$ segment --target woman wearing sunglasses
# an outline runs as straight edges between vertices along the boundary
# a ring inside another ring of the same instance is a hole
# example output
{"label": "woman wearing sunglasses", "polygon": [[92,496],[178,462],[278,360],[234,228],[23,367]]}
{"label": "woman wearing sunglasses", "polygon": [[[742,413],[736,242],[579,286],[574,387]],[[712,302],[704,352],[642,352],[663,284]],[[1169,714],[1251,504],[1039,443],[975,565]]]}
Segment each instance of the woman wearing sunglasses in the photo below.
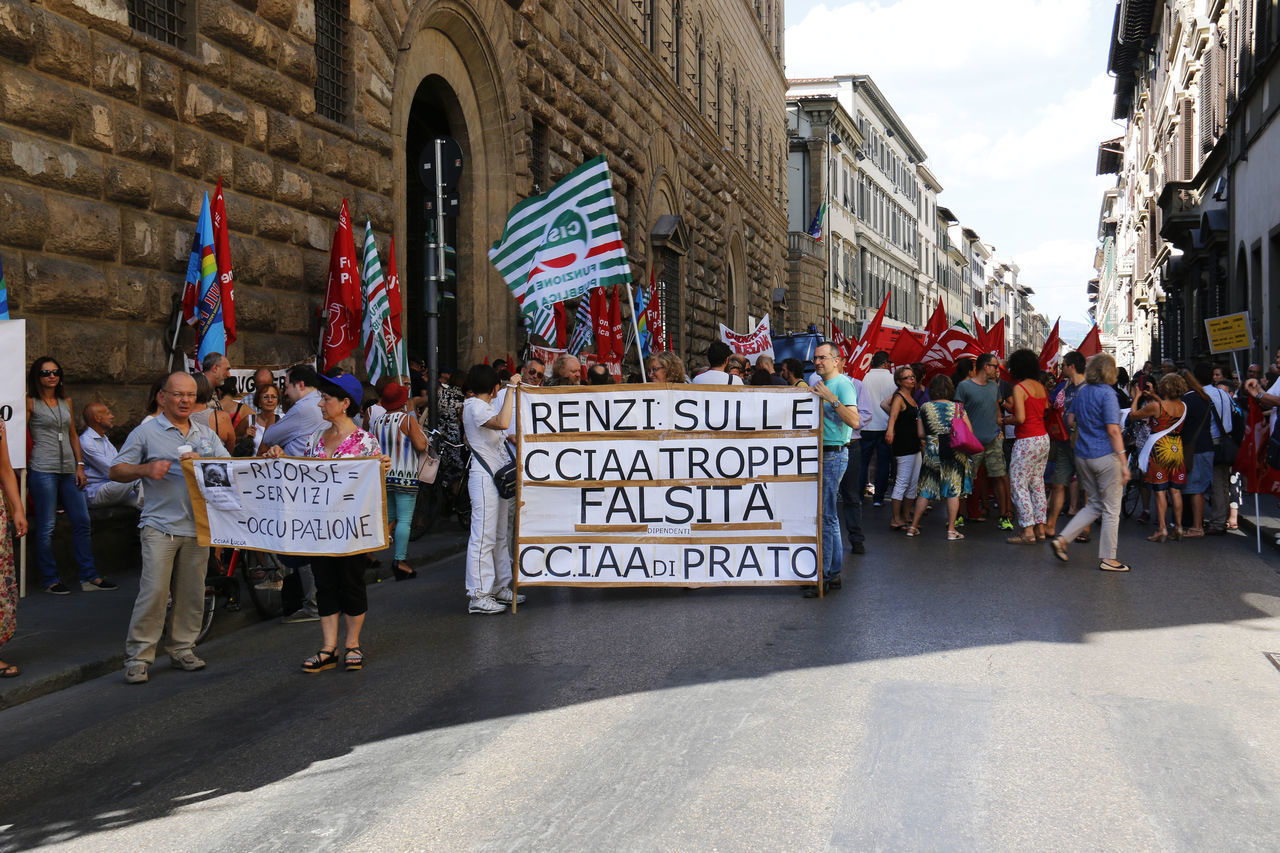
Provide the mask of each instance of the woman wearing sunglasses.
{"label": "woman wearing sunglasses", "polygon": [[91,545],[91,530],[87,504],[84,494],[86,475],[79,438],[75,426],[72,403],[63,386],[63,372],[59,363],[51,357],[40,357],[33,362],[27,377],[27,410],[28,428],[33,442],[28,466],[33,508],[37,560],[42,576],[43,590],[56,595],[67,595],[71,591],[60,579],[52,548],[52,538],[58,505],[60,501],[72,527],[72,543],[81,587],[83,591],[115,590],[116,585],[100,576],[95,567]]}

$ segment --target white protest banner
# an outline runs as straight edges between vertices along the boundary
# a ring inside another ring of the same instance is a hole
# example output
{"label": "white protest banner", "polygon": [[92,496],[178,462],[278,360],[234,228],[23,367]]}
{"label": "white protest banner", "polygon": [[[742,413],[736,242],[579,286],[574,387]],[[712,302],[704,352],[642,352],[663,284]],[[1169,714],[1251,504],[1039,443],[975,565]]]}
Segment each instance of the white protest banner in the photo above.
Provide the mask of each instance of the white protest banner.
{"label": "white protest banner", "polygon": [[15,470],[26,468],[26,395],[25,380],[26,370],[25,319],[0,321],[0,417],[4,423],[10,461]]}
{"label": "white protest banner", "polygon": [[192,502],[199,544],[308,556],[341,556],[379,550],[387,547],[386,494],[378,458],[353,459],[243,458],[187,459],[182,464]]}
{"label": "white protest banner", "polygon": [[763,355],[773,358],[774,354],[771,336],[769,315],[765,316],[753,331],[747,334],[740,334],[733,331],[723,324],[719,324],[720,337],[723,342],[730,346],[735,353],[752,358]]}
{"label": "white protest banner", "polygon": [[518,399],[517,585],[594,586],[675,586],[815,584],[821,563],[821,429],[817,399],[807,390],[782,387],[724,387],[655,383],[586,389],[574,387],[522,388]]}
{"label": "white protest banner", "polygon": [[[274,383],[282,396],[289,369],[292,365],[270,366],[239,368],[232,368],[229,372],[230,379],[234,381],[234,394],[237,399],[247,395],[252,395],[256,389],[256,384],[254,378],[258,370],[266,369],[271,371]],[[200,365],[194,360],[186,359],[187,371],[193,373],[199,372]],[[314,359],[310,364],[314,367]]]}

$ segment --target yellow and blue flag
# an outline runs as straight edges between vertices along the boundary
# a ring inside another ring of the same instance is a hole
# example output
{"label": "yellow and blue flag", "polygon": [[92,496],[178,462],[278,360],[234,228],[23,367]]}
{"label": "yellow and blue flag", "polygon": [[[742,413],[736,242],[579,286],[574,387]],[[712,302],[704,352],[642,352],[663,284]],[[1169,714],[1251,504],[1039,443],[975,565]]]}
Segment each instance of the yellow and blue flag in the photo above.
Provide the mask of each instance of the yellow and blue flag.
{"label": "yellow and blue flag", "polygon": [[9,320],[9,309],[7,297],[7,288],[5,282],[2,263],[0,263],[0,320]]}
{"label": "yellow and blue flag", "polygon": [[197,337],[199,342],[197,359],[201,361],[211,352],[226,353],[226,341],[221,300],[221,289],[218,279],[209,196],[205,192],[189,263],[186,280],[188,287],[195,287],[197,295]]}

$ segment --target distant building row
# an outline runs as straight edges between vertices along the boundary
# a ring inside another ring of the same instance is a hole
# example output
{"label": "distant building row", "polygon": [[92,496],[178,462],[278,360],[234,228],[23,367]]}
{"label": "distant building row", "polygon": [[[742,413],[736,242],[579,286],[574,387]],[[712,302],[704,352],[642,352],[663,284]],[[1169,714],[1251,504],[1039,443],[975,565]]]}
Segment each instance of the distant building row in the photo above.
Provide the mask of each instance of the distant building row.
{"label": "distant building row", "polygon": [[[950,321],[971,325],[975,314],[986,328],[1005,316],[1008,349],[1041,345],[1047,335],[1047,321],[1031,307],[1032,288],[1020,283],[1017,263],[997,258],[994,248],[937,201],[943,186],[925,165],[926,153],[870,77],[862,75],[788,80],[788,293],[794,304],[787,306],[786,320],[830,317],[847,333],[855,332],[873,316],[887,295],[886,320],[893,326],[923,327],[941,297]],[[795,321],[775,325],[797,326]]]}
{"label": "distant building row", "polygon": [[1127,121],[1124,135],[1101,144],[1097,173],[1117,175],[1116,186],[1105,193],[1100,214],[1097,278],[1088,285],[1105,348],[1114,352],[1122,366],[1140,366],[1146,359],[1191,362],[1211,356],[1205,319],[1248,310],[1254,346],[1237,354],[1241,362],[1269,363],[1280,337],[1280,149],[1280,129],[1273,121],[1280,109],[1280,10],[1274,0],[1128,0],[1117,4],[1108,66],[1116,78],[1113,118]]}

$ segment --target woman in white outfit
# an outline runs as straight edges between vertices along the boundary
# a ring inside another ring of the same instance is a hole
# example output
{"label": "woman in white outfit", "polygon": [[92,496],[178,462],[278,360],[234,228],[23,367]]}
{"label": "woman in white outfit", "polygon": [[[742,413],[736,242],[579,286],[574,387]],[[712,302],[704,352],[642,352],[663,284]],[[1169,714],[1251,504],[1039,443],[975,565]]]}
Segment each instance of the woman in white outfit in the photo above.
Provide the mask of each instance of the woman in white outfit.
{"label": "woman in white outfit", "polygon": [[491,474],[506,465],[511,456],[506,445],[505,432],[511,422],[519,375],[511,377],[500,408],[492,404],[500,388],[496,370],[486,363],[470,368],[466,386],[474,395],[464,402],[462,417],[465,438],[473,453],[468,482],[472,511],[470,537],[467,550],[466,584],[470,614],[494,614],[503,612],[507,605],[524,600],[522,596],[516,597],[511,589],[512,569],[507,520],[512,501],[500,499]]}

